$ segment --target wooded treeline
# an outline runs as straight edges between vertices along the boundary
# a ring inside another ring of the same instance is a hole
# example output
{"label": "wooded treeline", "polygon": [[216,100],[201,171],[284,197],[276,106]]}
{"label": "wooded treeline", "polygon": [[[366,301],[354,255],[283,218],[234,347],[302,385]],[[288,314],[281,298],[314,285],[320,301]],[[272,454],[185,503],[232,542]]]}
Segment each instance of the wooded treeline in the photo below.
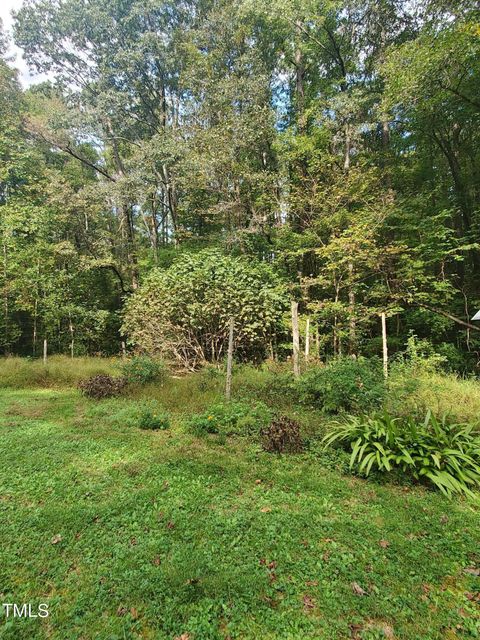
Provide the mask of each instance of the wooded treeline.
{"label": "wooded treeline", "polygon": [[22,91],[8,55],[5,36],[0,37],[0,215],[1,255],[0,286],[0,348],[7,354],[40,355],[40,341],[47,337],[51,351],[82,353],[119,353],[123,305],[154,267],[164,270],[179,256],[212,247],[270,265],[285,282],[288,298],[299,301],[301,316],[309,318],[322,356],[381,352],[380,312],[386,312],[390,350],[401,349],[411,331],[430,340],[455,369],[475,369],[480,341],[469,317],[480,308],[480,12],[474,0],[254,0],[89,0],[29,0],[15,16],[14,38],[35,70],[47,72],[52,80]]}

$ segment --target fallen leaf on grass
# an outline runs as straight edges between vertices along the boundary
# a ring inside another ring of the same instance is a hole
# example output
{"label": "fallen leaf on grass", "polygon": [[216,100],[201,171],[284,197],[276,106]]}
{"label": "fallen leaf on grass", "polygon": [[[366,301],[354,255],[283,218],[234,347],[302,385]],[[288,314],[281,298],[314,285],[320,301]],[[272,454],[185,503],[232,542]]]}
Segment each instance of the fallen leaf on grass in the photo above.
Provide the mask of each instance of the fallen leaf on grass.
{"label": "fallen leaf on grass", "polygon": [[175,525],[172,521],[167,522],[167,525],[166,525],[169,530],[174,529]]}
{"label": "fallen leaf on grass", "polygon": [[154,556],[156,557],[152,560],[152,564],[156,566],[158,566],[162,563],[161,562],[160,556]]}
{"label": "fallen leaf on grass", "polygon": [[319,582],[316,580],[310,580],[305,582],[306,586],[318,586]]}
{"label": "fallen leaf on grass", "polygon": [[474,593],[469,592],[465,592],[464,594],[467,599],[472,602],[475,602],[480,604],[480,592]]}
{"label": "fallen leaf on grass", "polygon": [[383,539],[379,541],[379,543],[380,547],[384,548],[384,549],[389,547],[390,545],[390,544],[387,540]]}
{"label": "fallen leaf on grass", "polygon": [[260,598],[272,608],[276,608],[278,606],[279,602],[274,598],[265,595]]}
{"label": "fallen leaf on grass", "polygon": [[304,611],[308,611],[312,610],[315,606],[315,602],[314,601],[310,596],[304,594],[303,599]]}
{"label": "fallen leaf on grass", "polygon": [[127,611],[128,610],[124,607],[120,605],[117,610],[117,616],[118,616],[122,617],[126,615]]}
{"label": "fallen leaf on grass", "polygon": [[191,637],[189,633],[184,633],[179,636],[175,637],[175,639],[173,640],[190,640]]}
{"label": "fallen leaf on grass", "polygon": [[368,595],[366,591],[356,582],[352,582],[351,584],[352,590],[355,595],[362,596]]}
{"label": "fallen leaf on grass", "polygon": [[130,614],[133,620],[136,620],[138,617],[138,612],[135,607],[131,607],[130,612]]}
{"label": "fallen leaf on grass", "polygon": [[480,568],[472,567],[468,567],[462,570],[466,574],[472,575],[477,577],[480,576]]}
{"label": "fallen leaf on grass", "polygon": [[58,534],[55,534],[51,539],[51,544],[54,545],[62,541],[62,535]]}
{"label": "fallen leaf on grass", "polygon": [[269,507],[264,507],[259,510],[263,513],[268,513],[272,511],[273,510]]}

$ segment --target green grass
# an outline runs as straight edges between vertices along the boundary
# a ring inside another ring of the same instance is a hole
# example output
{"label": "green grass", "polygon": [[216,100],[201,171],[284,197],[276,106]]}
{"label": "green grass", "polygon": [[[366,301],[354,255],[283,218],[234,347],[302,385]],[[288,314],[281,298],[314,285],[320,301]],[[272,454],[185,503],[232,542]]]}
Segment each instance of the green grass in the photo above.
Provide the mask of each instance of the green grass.
{"label": "green grass", "polygon": [[[191,640],[231,640],[378,639],[432,640],[443,638],[476,638],[480,632],[478,611],[479,579],[463,569],[480,565],[480,515],[477,507],[465,501],[451,501],[420,487],[376,483],[341,474],[314,453],[280,457],[262,452],[256,443],[239,438],[197,439],[182,430],[182,416],[204,408],[218,396],[222,381],[200,375],[134,390],[134,398],[155,398],[172,413],[173,425],[169,431],[147,432],[135,428],[128,419],[131,398],[93,402],[68,389],[0,390],[0,532],[0,590],[3,602],[49,603],[50,616],[45,619],[0,619],[0,638],[16,640],[46,638],[55,640],[172,639],[182,636]],[[356,595],[355,582],[368,595]],[[305,423],[314,414],[299,413]]]}
{"label": "green grass", "polygon": [[439,416],[446,414],[450,416],[454,421],[480,424],[480,383],[478,379],[472,378],[463,378],[455,374],[436,371],[408,369],[403,370],[400,366],[396,371],[395,367],[390,379],[391,391],[387,404],[387,408],[394,413],[401,413],[406,414],[417,411],[424,413],[427,408]]}
{"label": "green grass", "polygon": [[18,357],[2,358],[0,362],[0,388],[30,388],[34,387],[45,388],[64,388],[76,385],[81,379],[100,374],[119,375],[121,359],[112,358],[79,357],[72,359],[66,356],[55,355],[48,358],[46,366],[41,359],[34,360]]}

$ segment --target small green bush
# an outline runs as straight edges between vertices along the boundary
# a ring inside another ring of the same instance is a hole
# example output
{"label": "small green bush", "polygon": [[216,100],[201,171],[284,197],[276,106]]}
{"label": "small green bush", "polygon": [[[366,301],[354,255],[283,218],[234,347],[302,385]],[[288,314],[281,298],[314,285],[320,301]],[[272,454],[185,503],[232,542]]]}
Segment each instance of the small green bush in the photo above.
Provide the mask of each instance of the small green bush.
{"label": "small green bush", "polygon": [[376,358],[368,359],[361,358],[353,359],[345,357],[333,361],[323,367],[312,368],[301,377],[297,384],[298,391],[301,402],[319,408],[327,413],[352,412],[366,412],[379,406],[385,397],[385,385],[380,361]]}
{"label": "small green bush", "polygon": [[210,433],[222,433],[225,435],[251,435],[258,434],[262,428],[266,426],[271,419],[271,411],[267,406],[260,402],[255,403],[255,405],[239,401],[237,402],[231,402],[217,403],[211,406],[204,413],[191,416],[186,423],[187,429],[196,435],[202,435]]}
{"label": "small green bush", "polygon": [[199,436],[203,436],[207,434],[216,434],[220,432],[216,421],[213,415],[205,413],[203,414],[197,414],[190,417],[187,421],[185,425],[188,431],[194,435]]}
{"label": "small green bush", "polygon": [[351,449],[350,468],[355,468],[366,476],[373,470],[388,472],[398,469],[418,480],[428,481],[449,497],[454,493],[462,493],[474,497],[473,489],[480,485],[480,438],[474,434],[471,425],[449,423],[445,416],[439,421],[428,411],[425,420],[420,422],[413,418],[395,418],[386,413],[370,417],[350,417],[345,423],[337,423],[324,438],[326,448],[337,442],[347,444]]}
{"label": "small green bush", "polygon": [[124,376],[128,383],[138,384],[143,385],[156,380],[159,380],[166,376],[166,368],[164,364],[147,356],[136,356],[124,363],[121,368]]}
{"label": "small green bush", "polygon": [[124,378],[117,378],[106,374],[104,375],[97,375],[89,378],[78,383],[78,387],[84,395],[91,398],[98,399],[107,398],[119,395],[125,386],[126,382]]}
{"label": "small green bush", "polygon": [[170,420],[169,416],[166,412],[156,413],[149,409],[144,409],[140,415],[138,422],[139,428],[145,430],[165,430],[169,429],[170,425]]}

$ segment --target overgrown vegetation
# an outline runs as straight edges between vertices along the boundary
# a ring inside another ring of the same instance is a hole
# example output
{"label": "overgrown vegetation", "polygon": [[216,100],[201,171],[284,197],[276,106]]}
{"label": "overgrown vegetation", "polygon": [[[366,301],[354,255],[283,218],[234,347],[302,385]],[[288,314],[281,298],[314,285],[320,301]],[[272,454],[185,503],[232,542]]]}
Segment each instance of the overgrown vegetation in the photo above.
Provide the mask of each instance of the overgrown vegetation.
{"label": "overgrown vegetation", "polygon": [[272,411],[263,403],[259,402],[253,403],[235,401],[226,403],[224,402],[211,405],[205,412],[191,416],[186,423],[186,428],[196,435],[202,435],[210,433],[222,433],[226,435],[255,436],[258,438],[262,429],[267,425],[272,416]]}
{"label": "overgrown vegetation", "polygon": [[333,361],[324,366],[311,368],[300,379],[297,386],[298,393],[301,401],[328,413],[349,412],[365,412],[379,407],[384,399],[386,392],[381,364],[377,359],[363,359],[342,358]]}
{"label": "overgrown vegetation", "polygon": [[46,365],[39,359],[31,359],[16,357],[10,357],[2,359],[0,369],[0,387],[9,388],[41,388],[58,387],[62,388],[74,386],[81,380],[98,375],[120,375],[119,361],[115,359],[85,357],[72,359],[66,356],[50,356]]}
{"label": "overgrown vegetation", "polygon": [[[1,619],[0,637],[8,639],[189,640],[433,640],[478,637],[479,517],[480,445],[480,325],[471,319],[480,306],[480,102],[480,12],[474,0],[254,0],[147,0],[27,0],[13,15],[11,34],[0,25],[0,353],[0,451],[1,602],[50,602],[50,618]],[[43,75],[30,79],[15,69],[11,37],[30,69]]]}
{"label": "overgrown vegetation", "polygon": [[128,383],[146,384],[157,380],[159,381],[166,376],[166,368],[164,364],[147,356],[137,356],[132,358],[128,361],[123,363],[121,367],[122,375]]}
{"label": "overgrown vegetation", "polygon": [[324,362],[342,356],[381,356],[381,315],[384,311],[390,356],[401,350],[411,332],[430,341],[451,372],[478,374],[479,327],[469,319],[480,306],[478,228],[480,223],[478,110],[479,76],[478,7],[470,0],[401,1],[354,0],[320,3],[250,0],[206,4],[201,0],[178,6],[169,0],[116,2],[31,0],[15,14],[12,36],[32,68],[47,73],[48,81],[22,87],[9,52],[7,34],[0,30],[0,223],[2,266],[0,270],[0,348],[5,355],[41,356],[45,345],[49,354],[119,355],[128,339],[150,356],[159,354],[192,370],[201,362],[221,362],[225,356],[229,316],[234,315],[236,360],[284,359],[291,354],[290,323],[280,316],[293,300],[299,302],[301,351],[305,351],[308,320],[310,357]]}

